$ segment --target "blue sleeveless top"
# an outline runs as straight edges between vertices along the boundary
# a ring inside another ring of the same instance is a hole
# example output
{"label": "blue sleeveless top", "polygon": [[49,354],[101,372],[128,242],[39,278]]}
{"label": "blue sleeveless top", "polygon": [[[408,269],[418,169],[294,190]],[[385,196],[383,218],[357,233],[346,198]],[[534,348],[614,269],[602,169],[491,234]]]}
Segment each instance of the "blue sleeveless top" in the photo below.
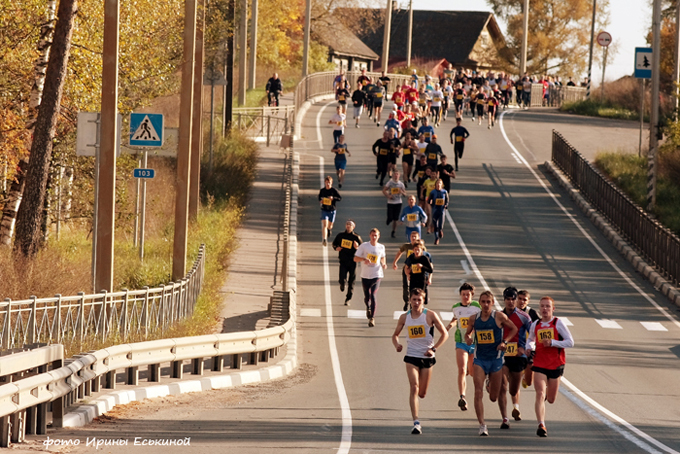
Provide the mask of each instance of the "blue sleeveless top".
{"label": "blue sleeveless top", "polygon": [[475,341],[476,346],[475,353],[475,358],[482,360],[494,360],[502,357],[503,352],[496,349],[503,339],[503,329],[498,327],[495,320],[495,311],[492,311],[487,321],[481,320],[481,312],[474,321]]}

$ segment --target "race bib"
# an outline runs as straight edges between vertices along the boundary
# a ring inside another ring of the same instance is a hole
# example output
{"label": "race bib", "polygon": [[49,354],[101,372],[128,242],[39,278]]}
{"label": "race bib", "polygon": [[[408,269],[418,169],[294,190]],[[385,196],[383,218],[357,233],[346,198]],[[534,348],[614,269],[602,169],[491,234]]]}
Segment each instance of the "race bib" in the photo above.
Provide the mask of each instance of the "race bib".
{"label": "race bib", "polygon": [[460,318],[459,320],[461,329],[467,329],[470,320],[469,317],[465,317],[467,318]]}
{"label": "race bib", "polygon": [[366,80],[362,80],[362,82],[361,82],[363,86],[366,86],[368,81]]}
{"label": "race bib", "polygon": [[335,149],[337,150],[337,154],[344,154],[345,152],[344,148],[337,148],[339,149]]}
{"label": "race bib", "polygon": [[422,325],[419,325],[415,326],[409,326],[408,328],[409,338],[411,339],[420,338],[424,338],[426,335],[425,327]]}
{"label": "race bib", "polygon": [[456,96],[458,100],[462,100],[463,99],[463,95],[459,94]]}
{"label": "race bib", "polygon": [[518,347],[517,342],[511,342],[506,345],[506,349],[505,354],[506,357],[512,357],[517,356],[518,352]]}
{"label": "race bib", "polygon": [[493,101],[489,101],[488,104],[491,108],[492,107],[494,106],[494,102]]}
{"label": "race bib", "polygon": [[439,102],[442,100],[438,97],[434,97],[433,100],[435,102]]}
{"label": "race bib", "polygon": [[480,331],[476,331],[477,337],[477,343],[480,344],[493,344],[495,343],[495,339],[493,330],[478,330]]}
{"label": "race bib", "polygon": [[545,329],[541,329],[537,330],[537,340],[541,341],[549,339],[554,340],[553,334],[553,330],[552,328],[549,328]]}
{"label": "race bib", "polygon": [[435,202],[436,205],[439,206],[443,206],[445,202],[445,199],[443,198],[437,198]]}
{"label": "race bib", "polygon": [[417,264],[412,264],[411,267],[411,272],[416,274],[420,274],[422,272],[422,268],[421,265]]}
{"label": "race bib", "polygon": [[343,124],[343,122],[342,121],[338,121],[337,124],[338,126],[342,126]]}
{"label": "race bib", "polygon": [[463,142],[463,138],[464,140],[463,136],[456,136],[455,141],[458,142]]}
{"label": "race bib", "polygon": [[327,197],[323,197],[325,198],[322,198],[322,204],[328,206],[332,205],[332,199]]}
{"label": "race bib", "polygon": [[406,221],[414,222],[418,220],[418,214],[414,213],[415,214],[407,214],[406,219],[408,220]]}
{"label": "race bib", "polygon": [[437,158],[437,157],[436,153],[429,153],[428,155],[428,159],[431,160],[436,160]]}
{"label": "race bib", "polygon": [[375,97],[379,99],[383,97],[383,93],[381,92],[377,92],[376,94],[375,92]]}
{"label": "race bib", "polygon": [[343,239],[341,241],[341,247],[343,248],[352,249],[353,247],[353,243],[351,240]]}
{"label": "race bib", "polygon": [[398,103],[402,102],[402,97],[400,96],[395,96],[394,100],[395,100],[396,103]]}
{"label": "race bib", "polygon": [[391,189],[391,194],[395,195],[400,193],[400,188],[396,188],[394,187],[392,188]]}
{"label": "race bib", "polygon": [[338,97],[339,101],[345,101],[345,95],[341,95]]}
{"label": "race bib", "polygon": [[423,171],[418,171],[417,174],[418,178],[422,178],[425,172]]}
{"label": "race bib", "polygon": [[412,250],[408,250],[407,253],[407,258],[414,253],[413,252]]}
{"label": "race bib", "polygon": [[409,155],[411,154],[411,150],[409,148],[405,148],[403,151],[404,156],[405,155]]}
{"label": "race bib", "polygon": [[420,99],[419,102],[420,105],[424,105],[426,104],[426,100],[424,99]]}
{"label": "race bib", "polygon": [[369,262],[373,264],[377,264],[378,256],[374,254],[367,254],[367,257],[366,257],[369,261]]}
{"label": "race bib", "polygon": [[425,138],[429,138],[431,134],[430,132],[424,132],[424,136]]}

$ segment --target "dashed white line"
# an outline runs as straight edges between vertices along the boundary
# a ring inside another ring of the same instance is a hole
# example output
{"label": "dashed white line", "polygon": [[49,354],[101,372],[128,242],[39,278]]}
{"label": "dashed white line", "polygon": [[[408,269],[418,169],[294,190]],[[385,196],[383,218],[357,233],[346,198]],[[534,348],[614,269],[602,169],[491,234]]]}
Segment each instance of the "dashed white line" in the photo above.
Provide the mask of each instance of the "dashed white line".
{"label": "dashed white line", "polygon": [[348,318],[357,319],[366,319],[366,311],[364,310],[347,310],[347,316]]}
{"label": "dashed white line", "polygon": [[616,322],[617,321],[606,319],[595,319],[595,320],[602,328],[611,329],[623,329],[621,325]]}
{"label": "dashed white line", "polygon": [[640,322],[644,328],[645,328],[650,331],[657,331],[666,332],[669,330],[660,323],[658,322]]}
{"label": "dashed white line", "polygon": [[321,317],[321,309],[313,308],[302,308],[300,311],[300,315],[303,317]]}

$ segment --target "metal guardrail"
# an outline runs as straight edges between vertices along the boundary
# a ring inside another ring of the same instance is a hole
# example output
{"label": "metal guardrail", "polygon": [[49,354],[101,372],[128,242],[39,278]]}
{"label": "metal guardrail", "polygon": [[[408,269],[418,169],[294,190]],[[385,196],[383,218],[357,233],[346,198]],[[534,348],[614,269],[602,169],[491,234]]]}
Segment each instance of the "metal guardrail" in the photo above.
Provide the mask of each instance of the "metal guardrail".
{"label": "metal guardrail", "polygon": [[605,177],[556,131],[553,131],[552,160],[565,174],[582,194],[598,211],[602,213],[624,238],[632,244],[644,259],[660,273],[676,286],[680,283],[680,238],[653,218]]}
{"label": "metal guardrail", "polygon": [[587,90],[585,87],[567,86],[555,86],[550,88],[549,95],[549,105],[553,107],[560,107],[565,103],[581,101],[586,99]]}
{"label": "metal guardrail", "polygon": [[85,338],[103,340],[113,337],[122,342],[128,341],[132,336],[145,338],[149,333],[164,332],[174,323],[192,314],[203,282],[205,263],[205,246],[201,245],[198,256],[191,269],[182,281],[153,288],[145,287],[139,290],[126,290],[118,292],[104,292],[86,295],[82,292],[75,296],[57,295],[51,298],[32,297],[27,300],[13,301],[8,299],[0,303],[1,347],[5,349],[36,343],[60,343],[72,341],[82,342]]}

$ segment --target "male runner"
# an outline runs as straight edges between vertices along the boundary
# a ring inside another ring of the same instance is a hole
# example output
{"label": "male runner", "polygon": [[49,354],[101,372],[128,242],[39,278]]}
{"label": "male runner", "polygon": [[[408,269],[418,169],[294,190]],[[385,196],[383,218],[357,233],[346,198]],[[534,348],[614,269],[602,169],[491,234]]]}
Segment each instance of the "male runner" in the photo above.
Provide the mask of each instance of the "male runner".
{"label": "male runner", "polygon": [[535,410],[538,422],[537,436],[542,437],[547,437],[547,430],[545,426],[545,401],[551,404],[555,402],[559,389],[560,380],[564,372],[564,367],[566,363],[565,348],[570,348],[574,346],[574,340],[567,326],[559,319],[553,316],[555,307],[554,300],[547,295],[540,299],[539,308],[541,319],[532,323],[530,330],[530,335],[528,341],[529,349],[535,351],[533,368],[534,376],[534,387],[536,394]]}
{"label": "male runner", "polygon": [[380,177],[380,187],[384,186],[384,179],[388,171],[389,155],[393,144],[390,139],[390,133],[387,131],[383,131],[383,136],[374,143],[372,147],[372,151],[377,160],[377,166],[376,179]]}
{"label": "male runner", "polygon": [[425,142],[429,144],[431,140],[431,137],[436,133],[433,127],[429,125],[429,121],[426,116],[422,118],[422,125],[418,129],[418,136],[423,135]]}
{"label": "male runner", "polygon": [[441,164],[438,165],[437,169],[439,173],[439,177],[442,181],[445,190],[450,194],[451,190],[451,178],[456,178],[456,175],[454,169],[451,165],[447,163],[447,156],[443,154],[441,156]]}
{"label": "male runner", "polygon": [[391,237],[395,238],[396,227],[399,220],[402,207],[402,196],[406,196],[406,193],[404,183],[399,180],[400,174],[399,170],[393,170],[391,179],[386,183],[382,190],[383,195],[387,198],[387,217],[386,226],[392,224],[392,230]]}
{"label": "male runner", "polygon": [[412,137],[411,129],[405,132],[404,137],[402,152],[402,163],[403,173],[405,177],[404,185],[408,188],[408,182],[412,181],[410,177],[414,162],[414,156],[418,151],[418,147],[415,141]]}
{"label": "male runner", "polygon": [[354,110],[355,128],[359,128],[359,122],[361,115],[363,111],[363,107],[366,101],[366,93],[362,89],[360,81],[357,85],[357,89],[353,92],[351,97],[353,104]]}
{"label": "male runner", "polygon": [[517,301],[517,288],[508,286],[503,293],[505,307],[502,311],[517,328],[517,334],[509,338],[509,332],[504,329],[504,337],[509,340],[504,356],[503,379],[498,401],[500,411],[503,419],[500,429],[510,429],[509,420],[507,416],[507,392],[511,395],[513,406],[512,415],[516,422],[521,420],[521,416],[519,404],[519,392],[522,374],[527,366],[528,361],[525,351],[527,334],[530,327],[531,321],[528,315],[516,307]]}
{"label": "male runner", "polygon": [[[465,342],[469,347],[473,342],[472,332],[475,331],[474,375],[473,375],[475,390],[474,404],[477,417],[480,424],[479,436],[489,436],[488,430],[485,423],[483,399],[486,377],[489,376],[489,397],[492,403],[497,401],[500,389],[502,378],[503,352],[507,349],[507,337],[515,336],[517,328],[502,312],[493,310],[494,298],[490,291],[485,291],[480,296],[479,302],[481,307],[481,314],[471,316],[465,335]],[[504,328],[508,328],[508,334],[504,337]]]}
{"label": "male runner", "polygon": [[[530,294],[527,290],[518,290],[518,308],[527,313],[533,322],[539,319],[540,317],[536,311],[529,306]],[[533,374],[532,370],[533,360],[533,355],[528,355],[528,364],[522,379],[522,387],[526,388],[532,384],[533,380]]]}
{"label": "male runner", "polygon": [[331,151],[331,152],[335,154],[334,162],[338,179],[339,188],[342,188],[342,184],[344,180],[345,173],[347,161],[347,156],[351,156],[351,154],[347,148],[347,143],[346,145],[344,141],[345,137],[344,134],[339,137],[338,142],[334,144],[334,146]]}
{"label": "male runner", "polygon": [[417,232],[420,238],[421,234],[421,227],[426,225],[428,218],[422,208],[416,205],[416,197],[412,195],[408,197],[408,206],[403,208],[400,218],[401,221],[405,223],[406,227],[406,238],[408,241],[413,231]]}
{"label": "male runner", "polygon": [[333,179],[331,176],[326,176],[324,183],[324,188],[321,188],[318,195],[318,199],[320,203],[321,212],[322,240],[322,244],[325,248],[327,244],[327,238],[331,235],[334,221],[336,214],[336,209],[335,204],[343,199],[336,189],[332,187]]}
{"label": "male runner", "polygon": [[377,242],[381,234],[377,228],[373,228],[370,232],[370,241],[359,245],[354,256],[354,261],[362,264],[361,270],[362,286],[364,294],[364,300],[367,310],[368,327],[374,327],[377,302],[377,293],[379,289],[380,283],[384,275],[382,271],[386,268],[385,249],[384,245]]}
{"label": "male runner", "polygon": [[434,133],[430,139],[430,143],[426,147],[424,152],[427,158],[427,165],[434,170],[436,170],[438,166],[439,156],[443,155],[443,151],[441,147],[437,142],[437,135]]}
{"label": "male runner", "polygon": [[338,257],[339,261],[339,277],[340,291],[344,293],[347,284],[347,292],[345,301],[345,305],[349,305],[349,302],[352,298],[354,285],[356,277],[356,264],[354,257],[357,249],[362,242],[361,237],[354,232],[355,224],[353,220],[349,219],[346,223],[346,230],[338,234],[335,238],[332,243],[333,248],[339,253]]}
{"label": "male runner", "polygon": [[351,97],[350,96],[349,90],[345,87],[340,87],[336,92],[336,99],[337,99],[342,111],[342,113],[346,115],[347,105],[347,99]]}
{"label": "male runner", "polygon": [[441,109],[442,101],[444,96],[443,93],[440,89],[440,84],[436,83],[433,89],[430,94],[431,98],[431,113],[433,117],[434,126],[439,127],[441,119]]}
{"label": "male runner", "polygon": [[373,111],[374,113],[373,118],[378,128],[380,125],[381,115],[383,107],[384,94],[382,86],[382,83],[378,80],[374,88],[370,91],[373,103]]}
{"label": "male runner", "polygon": [[[420,236],[417,231],[412,231],[409,236],[410,242],[402,244],[396,254],[391,267],[396,271],[398,268],[397,263],[403,254],[406,253],[406,258],[410,257],[413,253],[413,249],[415,245],[421,243]],[[404,304],[404,311],[408,311],[409,299],[409,280],[406,274],[406,267],[402,266],[402,296]],[[432,261],[432,257],[427,251],[426,247],[423,244],[423,254],[427,256],[431,263]]]}
{"label": "male runner", "polygon": [[464,142],[470,135],[467,129],[461,126],[461,119],[459,116],[456,120],[456,127],[452,128],[450,135],[451,143],[454,144],[454,149],[455,171],[458,171],[458,161],[462,158],[464,150]]}
{"label": "male runner", "polygon": [[430,193],[427,199],[427,202],[431,210],[432,227],[435,234],[435,239],[434,244],[438,245],[441,239],[444,235],[443,229],[445,212],[448,206],[449,200],[449,196],[447,191],[443,189],[443,183],[441,179],[437,179],[434,188]]}
{"label": "male runner", "polygon": [[[432,374],[432,367],[436,363],[435,352],[448,338],[448,333],[445,329],[438,315],[433,311],[424,308],[424,291],[415,288],[410,297],[411,310],[400,316],[392,338],[392,342],[397,352],[401,352],[404,348],[399,342],[399,337],[403,328],[407,328],[407,351],[404,360],[410,385],[409,402],[413,419],[413,425],[412,434],[422,434],[422,429],[419,419],[419,411],[418,398],[425,398]],[[434,344],[434,327],[440,332],[439,340]]]}
{"label": "male runner", "polygon": [[328,123],[333,125],[333,137],[334,143],[338,142],[338,138],[344,133],[344,128],[346,125],[346,117],[344,113],[342,113],[342,109],[341,105],[336,107],[336,112],[331,118]]}
{"label": "male runner", "polygon": [[480,314],[481,307],[477,301],[472,300],[474,295],[475,287],[471,284],[464,282],[459,289],[459,293],[462,301],[452,306],[453,318],[446,328],[448,332],[455,324],[456,330],[454,335],[456,344],[456,358],[458,369],[457,383],[460,396],[458,403],[459,408],[463,411],[467,411],[466,390],[466,375],[473,376],[473,361],[474,345],[467,345],[464,341],[462,333],[466,331],[471,316]]}
{"label": "male runner", "polygon": [[405,272],[409,280],[409,291],[411,292],[417,288],[422,289],[425,293],[425,304],[428,305],[428,287],[431,283],[433,267],[428,255],[424,255],[424,245],[422,240],[413,246],[413,253],[405,259]]}

